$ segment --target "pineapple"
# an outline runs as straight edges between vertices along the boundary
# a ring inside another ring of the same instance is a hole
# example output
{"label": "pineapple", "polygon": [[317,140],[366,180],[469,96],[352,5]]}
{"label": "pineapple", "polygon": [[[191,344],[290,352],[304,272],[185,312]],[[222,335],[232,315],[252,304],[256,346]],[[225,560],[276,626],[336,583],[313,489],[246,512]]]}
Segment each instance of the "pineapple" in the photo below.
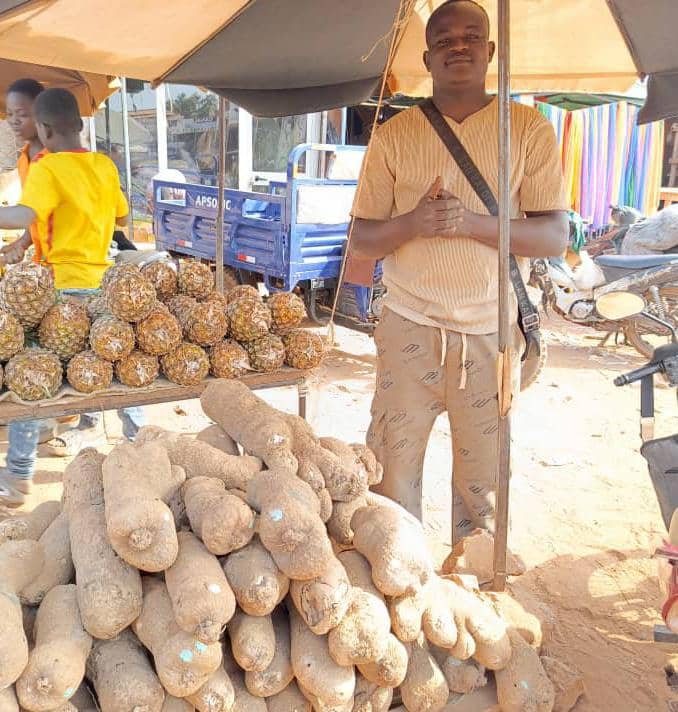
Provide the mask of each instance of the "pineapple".
{"label": "pineapple", "polygon": [[6,361],[24,349],[24,330],[17,318],[7,312],[0,311],[0,361]]}
{"label": "pineapple", "polygon": [[250,285],[238,285],[229,290],[226,295],[226,300],[228,304],[236,301],[242,298],[249,298],[262,301],[261,297],[257,288]]}
{"label": "pineapple", "polygon": [[4,382],[4,370],[1,364],[0,366],[0,391],[2,391],[2,389]]}
{"label": "pineapple", "polygon": [[234,341],[226,340],[217,344],[210,349],[209,355],[212,375],[218,378],[224,378],[233,379],[241,377],[251,370],[248,353],[241,345]]}
{"label": "pineapple", "polygon": [[13,357],[8,363],[5,370],[6,387],[24,401],[36,401],[54,398],[57,394],[62,384],[63,376],[63,367],[61,361],[57,355],[43,349],[31,348]]}
{"label": "pineapple", "polygon": [[98,318],[91,327],[89,338],[91,349],[99,358],[112,362],[128,357],[135,348],[135,337],[133,327],[127,323],[110,315]]}
{"label": "pineapple", "polygon": [[176,266],[172,262],[165,260],[157,260],[145,266],[141,269],[141,274],[155,286],[158,299],[164,302],[166,302],[177,294],[178,290],[178,279]]}
{"label": "pineapple", "polygon": [[56,302],[56,294],[52,273],[46,267],[33,263],[22,263],[7,268],[7,272],[0,283],[0,307],[9,312],[16,317],[25,329],[33,329],[37,327],[48,310]]}
{"label": "pineapple", "polygon": [[325,350],[325,341],[320,335],[303,329],[296,329],[283,336],[283,341],[286,353],[286,363],[293,368],[304,370],[312,369],[320,365],[323,359]]}
{"label": "pineapple", "polygon": [[66,361],[85,348],[91,325],[86,307],[73,301],[66,301],[57,304],[50,308],[43,318],[38,331],[40,346],[57,354],[62,360]]}
{"label": "pineapple", "polygon": [[134,388],[140,388],[148,386],[154,382],[158,377],[159,373],[159,363],[157,357],[135,350],[128,356],[115,364],[115,368],[116,376],[122,384]]}
{"label": "pineapple", "polygon": [[197,300],[192,297],[189,297],[185,295],[178,295],[170,300],[167,305],[169,310],[178,320],[184,333],[187,331],[190,321],[190,316],[193,310],[198,304]]}
{"label": "pineapple", "polygon": [[104,316],[110,316],[106,300],[103,294],[98,293],[89,297],[85,300],[85,304],[89,318],[93,322]]}
{"label": "pineapple", "polygon": [[229,304],[228,312],[231,334],[236,340],[244,342],[252,341],[267,335],[270,329],[272,321],[271,311],[267,305],[260,301],[248,298],[241,298]]}
{"label": "pineapple", "polygon": [[178,279],[179,293],[198,299],[204,299],[214,290],[215,282],[214,276],[209,265],[194,261],[185,261],[180,263]]}
{"label": "pineapple", "polygon": [[252,369],[258,372],[270,373],[281,369],[285,360],[285,350],[283,342],[281,338],[273,334],[268,334],[258,339],[248,342],[246,346],[249,356]]}
{"label": "pineapple", "polygon": [[139,270],[122,269],[122,265],[116,269],[115,274],[107,280],[105,291],[106,300],[111,313],[124,321],[136,323],[143,320],[149,315],[157,303],[156,291],[152,283],[142,276]]}
{"label": "pineapple", "polygon": [[268,300],[267,304],[271,310],[273,327],[274,332],[282,334],[299,326],[307,316],[306,309],[303,300],[297,295],[293,293],[281,292],[272,295]]}
{"label": "pineapple", "polygon": [[228,330],[228,319],[221,304],[208,301],[197,305],[191,310],[186,331],[186,337],[190,341],[201,346],[213,346],[224,339]]}
{"label": "pineapple", "polygon": [[126,274],[133,275],[140,275],[140,268],[136,264],[129,262],[122,262],[124,263],[115,264],[104,273],[101,284],[101,289],[103,293],[112,281]]}
{"label": "pineapple", "polygon": [[67,367],[67,380],[74,389],[82,393],[92,393],[110,387],[113,377],[113,367],[111,363],[98,357],[93,351],[84,351],[74,356],[70,361]]}
{"label": "pineapple", "polygon": [[140,349],[146,353],[157,356],[162,356],[177,348],[182,343],[182,327],[177,318],[163,305],[158,305],[147,318],[137,324],[136,329],[137,342]]}
{"label": "pineapple", "polygon": [[184,386],[198,385],[208,376],[210,365],[206,352],[200,347],[194,344],[184,342],[175,350],[161,359],[163,372],[167,379],[174,383]]}

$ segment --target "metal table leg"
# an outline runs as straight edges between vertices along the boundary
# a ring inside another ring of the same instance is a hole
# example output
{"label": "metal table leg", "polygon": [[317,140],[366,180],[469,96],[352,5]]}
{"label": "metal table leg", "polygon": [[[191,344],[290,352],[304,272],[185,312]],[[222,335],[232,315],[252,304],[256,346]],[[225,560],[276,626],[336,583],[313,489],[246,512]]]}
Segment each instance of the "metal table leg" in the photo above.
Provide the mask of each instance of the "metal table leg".
{"label": "metal table leg", "polygon": [[308,385],[306,380],[302,380],[298,385],[298,414],[301,418],[306,419],[307,417],[307,402],[309,391]]}

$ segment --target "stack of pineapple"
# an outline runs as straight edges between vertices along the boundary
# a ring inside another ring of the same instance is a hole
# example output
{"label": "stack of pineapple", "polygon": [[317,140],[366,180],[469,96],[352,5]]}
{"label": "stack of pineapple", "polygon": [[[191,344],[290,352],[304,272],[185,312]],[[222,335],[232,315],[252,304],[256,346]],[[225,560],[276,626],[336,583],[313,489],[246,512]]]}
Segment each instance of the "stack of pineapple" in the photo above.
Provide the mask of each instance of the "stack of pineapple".
{"label": "stack of pineapple", "polygon": [[101,295],[84,302],[68,297],[57,297],[51,273],[43,266],[26,262],[9,269],[0,283],[0,384],[28,402],[55,397],[64,379],[78,392],[91,393],[109,388],[114,378],[126,386],[140,388],[151,384],[162,374],[177,385],[197,385],[210,374],[220,378],[238,378],[251,371],[275,372],[286,363],[294,368],[309,369],[319,365],[325,349],[322,337],[298,328],[307,315],[303,302],[296,294],[277,293],[264,302],[255,287],[237,286],[224,296],[216,291],[210,266],[189,260],[179,264],[158,260],[143,267],[124,263],[110,268],[103,277]]}

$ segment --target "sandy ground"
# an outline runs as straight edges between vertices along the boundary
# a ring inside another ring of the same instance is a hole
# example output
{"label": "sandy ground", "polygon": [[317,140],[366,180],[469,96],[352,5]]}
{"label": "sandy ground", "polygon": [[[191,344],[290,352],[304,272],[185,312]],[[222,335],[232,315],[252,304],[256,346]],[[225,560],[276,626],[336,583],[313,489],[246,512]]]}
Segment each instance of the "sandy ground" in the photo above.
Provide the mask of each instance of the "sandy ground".
{"label": "sandy ground", "polygon": [[[558,624],[548,651],[582,671],[589,694],[577,707],[578,712],[650,712],[667,710],[673,697],[666,683],[664,668],[674,651],[651,642],[660,604],[655,564],[649,554],[663,527],[644,459],[639,454],[638,418],[639,398],[638,387],[614,388],[613,375],[640,365],[640,359],[627,347],[600,347],[585,331],[566,330],[563,324],[551,323],[549,364],[538,382],[521,397],[514,418],[511,549],[523,559],[530,571],[510,584],[515,591],[534,594],[552,608]],[[313,382],[309,418],[317,431],[351,441],[363,440],[369,421],[369,410],[374,374],[373,344],[367,337],[339,329],[337,347]],[[437,557],[442,558],[448,550],[450,524],[449,485],[451,463],[447,422],[441,418],[434,430],[427,459],[425,490],[427,513],[426,526]],[[155,406],[148,409],[150,423],[193,433],[207,423],[196,401],[172,406]],[[40,458],[36,498],[58,497],[64,461]],[[678,431],[676,393],[664,387],[657,391],[658,432],[667,434]],[[267,401],[290,412],[296,408],[296,395],[292,390],[264,392]],[[111,444],[120,436],[116,414],[106,414],[107,433]]]}

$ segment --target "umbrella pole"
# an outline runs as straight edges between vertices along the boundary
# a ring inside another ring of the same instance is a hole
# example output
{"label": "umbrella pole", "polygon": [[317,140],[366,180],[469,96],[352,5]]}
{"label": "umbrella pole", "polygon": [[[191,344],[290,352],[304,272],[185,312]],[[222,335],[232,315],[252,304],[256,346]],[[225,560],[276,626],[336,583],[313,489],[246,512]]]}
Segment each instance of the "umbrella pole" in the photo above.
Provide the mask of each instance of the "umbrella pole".
{"label": "umbrella pole", "polygon": [[130,149],[129,126],[128,96],[127,89],[127,82],[125,77],[121,77],[121,100],[122,104],[123,136],[125,164],[126,178],[126,189],[129,211],[129,218],[128,222],[129,228],[129,239],[133,241],[134,237],[133,209],[132,202],[131,154]]}
{"label": "umbrella pole", "polygon": [[509,259],[510,251],[510,10],[510,0],[498,0],[498,40],[499,86],[498,96],[499,124],[499,179],[498,202],[499,206],[498,313],[498,372],[499,376],[498,463],[496,498],[496,516],[494,546],[494,573],[493,590],[504,591],[507,577],[506,571],[509,513],[510,447],[511,426],[510,419],[510,364],[506,360],[510,358],[511,326],[509,317],[510,297]]}
{"label": "umbrella pole", "polygon": [[220,96],[219,100],[218,123],[219,156],[218,175],[218,189],[216,235],[216,281],[217,291],[223,294],[224,288],[224,222],[225,200],[224,192],[225,188],[226,154],[226,99]]}

